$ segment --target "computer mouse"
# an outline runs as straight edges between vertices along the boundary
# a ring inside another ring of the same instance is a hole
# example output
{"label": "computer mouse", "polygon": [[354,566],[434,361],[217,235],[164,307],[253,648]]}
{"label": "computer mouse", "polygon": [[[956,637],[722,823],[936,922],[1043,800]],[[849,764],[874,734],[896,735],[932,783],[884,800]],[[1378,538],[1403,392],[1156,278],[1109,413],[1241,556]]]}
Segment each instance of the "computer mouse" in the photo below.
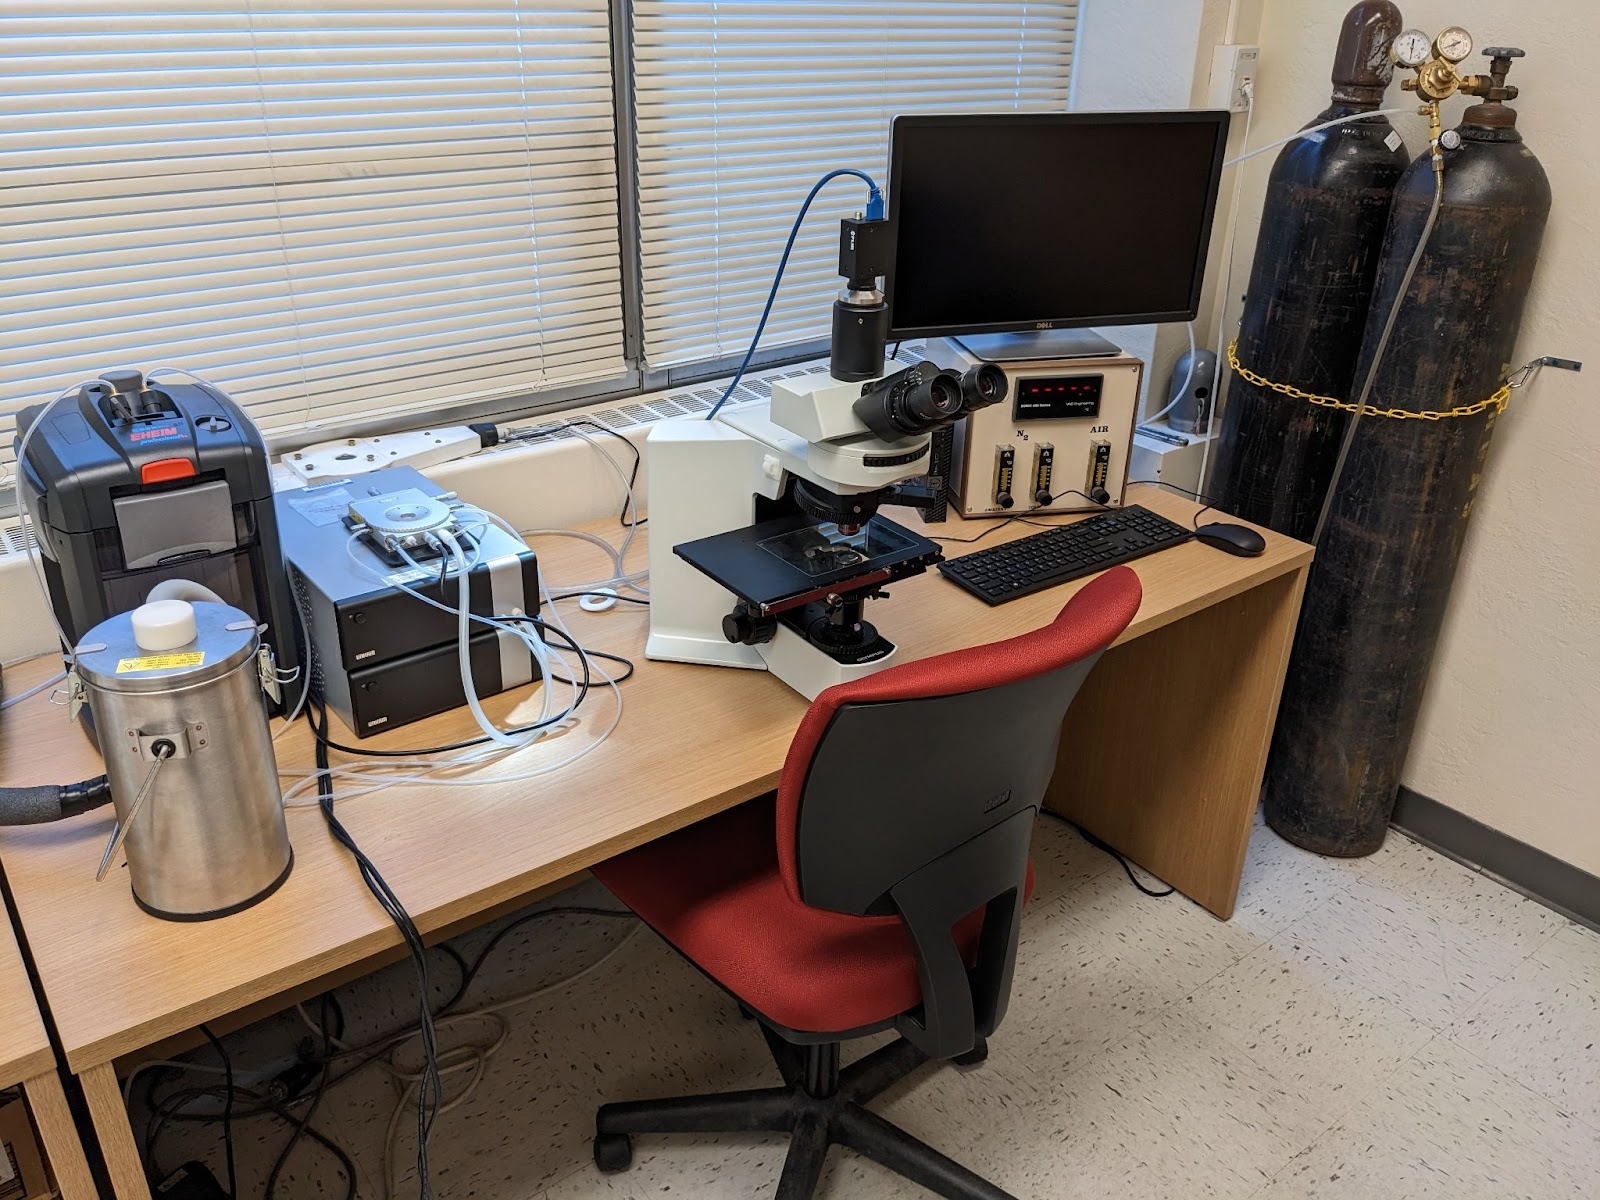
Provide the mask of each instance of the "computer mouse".
{"label": "computer mouse", "polygon": [[1253,557],[1263,554],[1266,546],[1265,539],[1255,530],[1243,525],[1225,522],[1214,522],[1196,527],[1195,534],[1198,541],[1236,556]]}

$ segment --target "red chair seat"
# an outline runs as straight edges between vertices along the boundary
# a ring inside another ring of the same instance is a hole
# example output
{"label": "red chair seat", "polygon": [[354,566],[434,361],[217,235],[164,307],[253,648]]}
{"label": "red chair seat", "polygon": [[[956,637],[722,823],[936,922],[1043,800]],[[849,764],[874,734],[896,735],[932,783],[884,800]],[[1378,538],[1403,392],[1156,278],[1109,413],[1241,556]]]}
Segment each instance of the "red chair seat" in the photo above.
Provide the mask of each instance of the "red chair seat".
{"label": "red chair seat", "polygon": [[[789,895],[778,865],[774,798],[765,796],[595,866],[592,871],[615,895],[680,952],[748,1006],[781,1026],[810,1033],[840,1033],[889,1020],[921,1004],[914,952],[906,927],[898,916],[858,917],[807,906]],[[983,918],[980,910],[956,925],[957,944],[971,960]],[[1034,873],[1030,862],[1026,889],[1031,893]]]}

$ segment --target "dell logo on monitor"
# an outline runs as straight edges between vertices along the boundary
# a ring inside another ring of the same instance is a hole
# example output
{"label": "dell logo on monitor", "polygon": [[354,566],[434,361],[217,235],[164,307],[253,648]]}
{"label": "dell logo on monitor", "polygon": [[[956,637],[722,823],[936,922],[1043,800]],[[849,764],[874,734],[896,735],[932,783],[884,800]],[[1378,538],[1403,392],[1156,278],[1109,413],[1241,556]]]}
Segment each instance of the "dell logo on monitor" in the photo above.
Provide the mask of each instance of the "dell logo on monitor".
{"label": "dell logo on monitor", "polygon": [[1041,330],[1048,330],[1054,328],[1054,321],[1041,321],[1035,323],[1035,328]]}

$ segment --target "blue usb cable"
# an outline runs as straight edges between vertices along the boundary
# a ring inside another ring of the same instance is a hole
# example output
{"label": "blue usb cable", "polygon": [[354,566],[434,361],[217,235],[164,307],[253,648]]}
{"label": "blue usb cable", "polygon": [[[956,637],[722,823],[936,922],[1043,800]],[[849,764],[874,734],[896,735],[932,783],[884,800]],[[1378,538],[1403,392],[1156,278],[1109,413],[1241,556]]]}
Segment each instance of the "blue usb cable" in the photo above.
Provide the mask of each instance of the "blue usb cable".
{"label": "blue usb cable", "polygon": [[825,185],[834,179],[843,176],[853,176],[865,182],[869,188],[869,197],[865,212],[866,219],[881,220],[885,215],[885,204],[882,192],[873,179],[863,171],[851,168],[841,168],[829,172],[822,176],[812,188],[801,205],[789,235],[761,316],[744,359],[721,397],[706,415],[707,420],[712,419],[732,394],[750,365],[775,301],[786,266],[803,222],[813,201]]}

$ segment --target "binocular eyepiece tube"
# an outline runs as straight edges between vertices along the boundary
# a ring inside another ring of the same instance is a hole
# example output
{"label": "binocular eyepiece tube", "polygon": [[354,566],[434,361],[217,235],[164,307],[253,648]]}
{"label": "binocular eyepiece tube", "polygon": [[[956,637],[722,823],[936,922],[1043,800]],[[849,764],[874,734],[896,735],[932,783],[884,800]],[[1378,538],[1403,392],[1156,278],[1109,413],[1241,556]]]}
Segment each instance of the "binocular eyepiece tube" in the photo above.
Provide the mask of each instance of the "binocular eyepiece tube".
{"label": "binocular eyepiece tube", "polygon": [[961,374],[926,361],[864,386],[853,407],[854,414],[877,436],[891,441],[947,427],[967,414],[1005,399],[1009,386],[1004,372],[991,363],[978,364]]}

